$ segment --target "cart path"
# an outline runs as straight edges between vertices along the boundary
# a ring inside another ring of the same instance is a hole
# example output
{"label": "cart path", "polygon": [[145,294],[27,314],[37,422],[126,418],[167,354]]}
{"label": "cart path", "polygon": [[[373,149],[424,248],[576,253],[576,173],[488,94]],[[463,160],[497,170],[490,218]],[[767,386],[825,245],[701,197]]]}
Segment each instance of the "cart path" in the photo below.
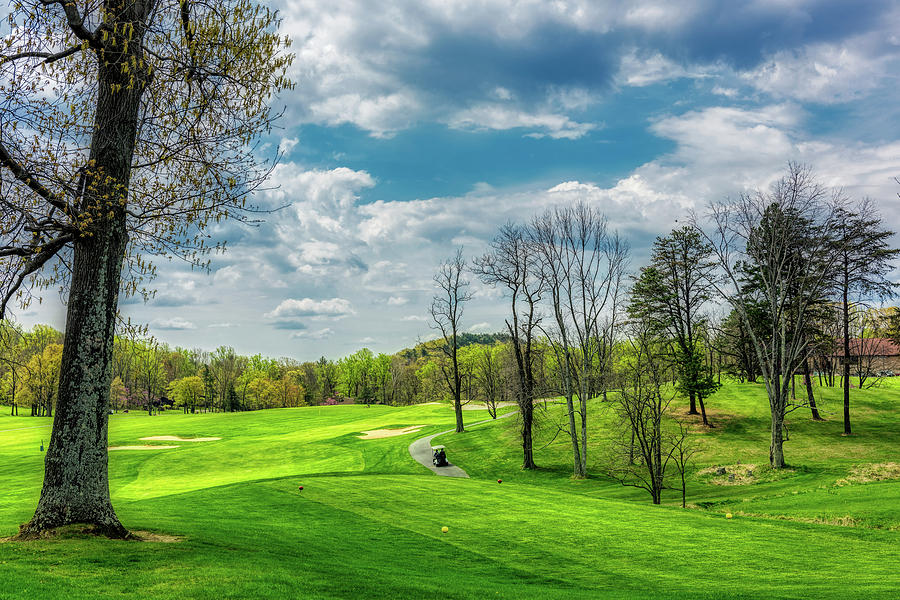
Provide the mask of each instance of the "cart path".
{"label": "cart path", "polygon": [[[433,465],[432,458],[431,441],[436,437],[446,434],[455,432],[455,428],[444,431],[415,440],[409,447],[409,452],[413,459],[436,474],[442,476],[468,478],[468,474],[461,468],[450,463],[447,467],[437,467]],[[518,413],[518,410],[514,410],[498,416],[497,419],[488,419],[473,423],[466,426],[468,428],[512,416]]]}

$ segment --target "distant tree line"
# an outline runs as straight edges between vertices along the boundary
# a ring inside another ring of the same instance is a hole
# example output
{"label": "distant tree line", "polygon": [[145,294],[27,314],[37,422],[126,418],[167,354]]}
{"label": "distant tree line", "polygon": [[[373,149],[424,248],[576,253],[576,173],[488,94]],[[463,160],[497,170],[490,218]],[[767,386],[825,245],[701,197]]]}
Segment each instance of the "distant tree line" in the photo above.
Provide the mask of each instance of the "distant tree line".
{"label": "distant tree line", "polygon": [[[259,355],[245,356],[224,345],[212,351],[174,347],[151,339],[116,336],[111,364],[112,376],[108,404],[112,411],[143,410],[152,413],[162,409],[176,408],[185,412],[229,412],[326,404],[352,399],[356,402],[403,405],[447,399],[439,380],[441,350],[435,342],[427,342],[391,355],[363,349],[336,361],[324,358],[303,362],[288,358],[274,359]],[[55,408],[63,341],[62,333],[44,324],[27,331],[10,321],[0,321],[0,401],[15,415],[24,410],[34,416],[52,416]],[[459,358],[463,401],[488,402],[493,410],[507,396],[509,361],[505,354],[507,335],[461,333]]]}

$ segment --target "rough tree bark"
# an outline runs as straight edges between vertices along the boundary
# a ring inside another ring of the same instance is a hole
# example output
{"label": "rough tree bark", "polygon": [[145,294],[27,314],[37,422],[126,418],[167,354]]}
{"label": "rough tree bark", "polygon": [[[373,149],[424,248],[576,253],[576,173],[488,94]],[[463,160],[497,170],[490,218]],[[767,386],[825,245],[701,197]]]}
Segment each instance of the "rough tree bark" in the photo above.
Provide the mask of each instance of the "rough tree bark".
{"label": "rough tree bark", "polygon": [[[117,58],[99,65],[99,94],[90,154],[94,173],[85,184],[80,206],[90,216],[91,224],[75,241],[57,409],[45,462],[45,477],[37,508],[30,522],[22,526],[20,534],[25,537],[66,524],[81,523],[93,525],[99,533],[112,537],[126,537],[130,535],[117,518],[110,499],[108,480],[107,429],[112,352],[122,266],[128,241],[125,210],[143,85],[128,86],[130,76],[121,69],[133,56],[122,51]],[[152,3],[137,2],[122,8],[119,18],[135,25],[135,43],[143,36],[143,23]],[[134,55],[141,44],[133,43]]]}

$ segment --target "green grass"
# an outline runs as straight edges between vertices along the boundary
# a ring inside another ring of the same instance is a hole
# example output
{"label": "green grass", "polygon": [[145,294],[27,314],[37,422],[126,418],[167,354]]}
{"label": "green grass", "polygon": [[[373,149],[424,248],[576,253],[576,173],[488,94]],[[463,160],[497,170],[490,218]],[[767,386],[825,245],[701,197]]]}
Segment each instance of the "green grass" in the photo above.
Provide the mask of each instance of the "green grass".
{"label": "green grass", "polygon": [[[701,451],[696,457],[688,481],[688,502],[715,507],[723,512],[737,508],[748,510],[744,500],[792,495],[796,491],[829,488],[821,494],[836,510],[843,502],[834,498],[851,497],[851,488],[874,489],[875,484],[853,485],[841,490],[830,489],[856,465],[900,460],[900,381],[886,380],[880,388],[853,391],[851,402],[854,436],[843,436],[841,393],[839,389],[815,387],[815,393],[826,422],[812,422],[808,409],[795,411],[788,416],[789,441],[783,445],[789,471],[773,473],[768,467],[769,408],[762,384],[728,384],[707,402],[713,429],[702,428],[698,418],[686,416],[686,401],[676,399],[673,404],[682,417],[694,422],[692,438],[700,445]],[[613,418],[610,405],[594,400],[588,405],[593,425],[589,438],[589,471],[593,476],[587,481],[571,481],[572,464],[570,443],[564,434],[557,435],[557,425],[564,417],[563,406],[551,404],[536,411],[537,426],[535,446],[543,449],[535,456],[540,470],[533,472],[520,471],[521,454],[516,419],[508,419],[494,427],[471,431],[463,436],[444,436],[436,442],[446,444],[450,456],[473,476],[496,478],[502,472],[505,480],[549,486],[591,495],[644,502],[650,499],[646,491],[625,487],[602,476],[610,422]],[[710,485],[710,477],[696,474],[707,467],[738,464],[753,464],[756,483],[749,485]],[[900,528],[900,501],[895,508],[888,511],[878,526]],[[680,489],[664,492],[664,502],[680,505]],[[883,484],[900,500],[900,482]],[[811,519],[810,506],[796,514]]]}
{"label": "green grass", "polygon": [[[51,540],[0,543],[0,598],[396,598],[854,598],[894,598],[900,586],[900,481],[834,486],[855,464],[896,460],[900,451],[896,412],[900,390],[892,386],[854,394],[857,436],[842,438],[836,414],[826,424],[806,422],[806,415],[794,415],[786,454],[795,471],[749,486],[717,486],[692,473],[689,501],[702,508],[684,510],[672,504],[654,508],[647,495],[599,477],[604,407],[594,404],[598,427],[591,448],[593,478],[572,481],[568,447],[559,438],[536,454],[541,471],[522,473],[514,417],[439,438],[451,460],[469,471],[471,479],[438,478],[410,459],[406,448],[414,438],[451,428],[454,414],[447,406],[427,405],[405,408],[347,406],[277,410],[225,415],[116,415],[110,422],[110,445],[180,444],[176,450],[110,452],[111,493],[119,515],[128,528],[182,536],[179,543],[111,541],[70,533]],[[49,437],[48,419],[8,416],[8,408],[0,417],[0,536],[12,535],[30,516],[39,495],[42,473],[41,440]],[[705,446],[695,470],[718,464],[767,462],[766,403],[759,386],[728,385],[710,402],[717,428],[701,434]],[[420,433],[377,440],[358,440],[359,430],[426,424]],[[223,437],[206,443],[139,442],[140,436]],[[541,418],[540,446],[550,442],[555,406]],[[826,390],[823,405],[836,408],[838,395]],[[465,412],[468,423],[487,418],[485,413]],[[826,524],[850,516],[853,528]],[[724,519],[726,509],[736,513],[736,519]]]}

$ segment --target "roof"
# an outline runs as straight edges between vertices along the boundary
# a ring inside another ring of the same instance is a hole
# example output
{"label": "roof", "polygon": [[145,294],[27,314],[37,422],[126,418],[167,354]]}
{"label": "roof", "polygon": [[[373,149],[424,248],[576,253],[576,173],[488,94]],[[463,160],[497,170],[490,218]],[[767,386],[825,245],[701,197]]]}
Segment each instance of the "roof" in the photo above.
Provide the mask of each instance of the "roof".
{"label": "roof", "polygon": [[[900,355],[900,347],[892,340],[888,338],[866,338],[862,339],[856,338],[850,340],[850,356],[896,356]],[[844,356],[843,344],[839,343],[833,355],[840,357]]]}

